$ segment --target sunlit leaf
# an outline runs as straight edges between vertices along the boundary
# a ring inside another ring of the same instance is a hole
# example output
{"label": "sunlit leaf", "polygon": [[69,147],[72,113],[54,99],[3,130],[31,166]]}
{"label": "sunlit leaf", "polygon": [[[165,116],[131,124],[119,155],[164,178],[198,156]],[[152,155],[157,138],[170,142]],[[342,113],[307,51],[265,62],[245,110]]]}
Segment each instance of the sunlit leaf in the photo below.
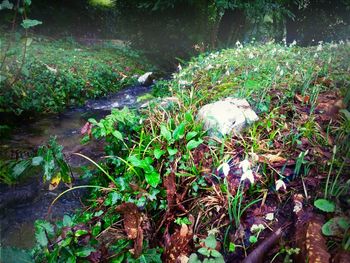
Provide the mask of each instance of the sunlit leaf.
{"label": "sunlit leaf", "polygon": [[78,248],[75,252],[75,255],[79,257],[88,257],[91,253],[95,251],[95,249],[91,247],[80,247],[82,248]]}
{"label": "sunlit leaf", "polygon": [[173,133],[173,136],[174,140],[178,140],[184,137],[185,131],[185,123],[180,123],[182,124],[179,124],[176,128]]}
{"label": "sunlit leaf", "polygon": [[38,157],[34,157],[32,160],[32,164],[33,166],[37,166],[41,164],[43,160],[43,157],[41,156],[36,156]]}
{"label": "sunlit leaf", "polygon": [[159,159],[165,152],[165,150],[162,150],[158,148],[154,150],[154,155],[156,159]]}
{"label": "sunlit leaf", "polygon": [[21,24],[22,27],[26,29],[42,24],[42,22],[37,20],[28,19],[24,19]]}
{"label": "sunlit leaf", "polygon": [[60,172],[58,173],[52,178],[50,182],[49,189],[51,191],[55,190],[58,186],[61,180],[61,174]]}
{"label": "sunlit leaf", "polygon": [[162,125],[161,126],[161,135],[169,142],[171,141],[172,137],[171,133],[167,128],[166,126]]}
{"label": "sunlit leaf", "polygon": [[197,140],[192,140],[187,143],[186,148],[189,150],[191,150],[196,148],[204,141],[201,139]]}
{"label": "sunlit leaf", "polygon": [[146,182],[152,186],[153,187],[157,187],[160,182],[160,174],[158,172],[154,171],[150,173],[146,173],[145,178],[146,176]]}
{"label": "sunlit leaf", "polygon": [[335,204],[332,202],[328,200],[324,199],[316,199],[314,203],[315,207],[316,207],[321,210],[325,212],[334,212],[335,210]]}

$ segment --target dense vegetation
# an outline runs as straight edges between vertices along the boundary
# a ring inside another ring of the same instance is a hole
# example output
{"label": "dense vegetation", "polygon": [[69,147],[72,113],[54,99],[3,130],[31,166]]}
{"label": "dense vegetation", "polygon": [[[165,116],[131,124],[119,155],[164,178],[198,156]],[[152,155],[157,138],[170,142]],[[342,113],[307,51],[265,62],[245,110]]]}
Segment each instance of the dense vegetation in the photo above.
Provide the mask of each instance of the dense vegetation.
{"label": "dense vegetation", "polygon": [[137,83],[137,75],[143,74],[145,70],[152,70],[152,68],[140,54],[120,42],[103,42],[88,46],[80,45],[71,39],[53,41],[46,38],[35,36],[28,38],[17,36],[14,41],[11,35],[5,35],[0,39],[1,47],[1,55],[0,60],[2,62],[0,112],[14,112],[18,114],[25,112],[39,112],[43,113],[58,112],[70,106],[83,104],[87,99],[99,97],[118,90],[123,87]]}
{"label": "dense vegetation", "polygon": [[[85,209],[72,217],[68,216],[55,225],[41,220],[36,223],[36,236],[38,243],[35,254],[38,261],[60,262],[88,261],[97,263],[106,260],[113,262],[172,262],[176,259],[191,262],[241,262],[248,253],[254,252],[248,257],[265,257],[276,262],[290,262],[292,255],[298,263],[332,256],[341,257],[349,247],[349,159],[350,115],[346,107],[350,99],[349,87],[350,83],[348,63],[350,52],[349,43],[320,45],[312,48],[290,47],[269,43],[264,45],[249,45],[201,55],[193,60],[170,81],[160,81],[154,88],[155,94],[171,95],[166,104],[153,101],[147,109],[136,111],[125,109],[112,111],[111,115],[99,121],[90,118],[93,138],[106,140],[106,161],[96,165],[98,169],[89,172],[93,190]],[[210,138],[196,117],[200,105],[228,96],[247,98],[259,115],[260,120],[240,134],[219,138]]]}
{"label": "dense vegetation", "polygon": [[[330,262],[350,262],[350,111],[350,43],[344,40],[348,35],[350,2],[321,0],[302,1],[238,0],[181,1],[145,0],[120,1],[106,0],[53,1],[37,0],[0,0],[1,22],[0,52],[0,113],[39,116],[32,113],[59,113],[72,106],[84,104],[87,99],[100,97],[135,83],[139,74],[156,69],[144,57],[149,56],[155,64],[177,68],[171,79],[156,81],[151,94],[147,94],[138,100],[149,100],[139,109],[114,109],[103,119],[91,119],[81,128],[82,139],[78,151],[96,142],[104,147],[104,156],[100,162],[80,153],[71,154],[91,162],[91,167],[84,167],[83,178],[91,180],[85,185],[74,185],[73,174],[63,147],[53,138],[34,155],[16,160],[0,160],[0,182],[15,186],[20,179],[42,170],[43,180],[52,191],[64,182],[68,188],[55,198],[49,209],[66,193],[83,188],[90,190],[83,208],[57,222],[37,220],[35,224],[36,245],[31,254],[36,262],[241,262],[258,262],[263,259],[269,262]],[[213,136],[197,116],[201,107],[228,97],[246,99],[258,115],[260,120],[250,124],[240,133]],[[0,132],[11,136],[12,129],[5,123],[0,123]]]}

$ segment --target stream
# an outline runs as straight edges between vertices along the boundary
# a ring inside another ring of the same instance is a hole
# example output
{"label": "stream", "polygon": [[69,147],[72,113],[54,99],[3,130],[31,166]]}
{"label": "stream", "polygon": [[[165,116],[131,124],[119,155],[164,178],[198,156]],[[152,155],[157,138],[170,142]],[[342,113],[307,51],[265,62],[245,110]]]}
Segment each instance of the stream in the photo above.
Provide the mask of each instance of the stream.
{"label": "stream", "polygon": [[[99,119],[110,113],[111,108],[122,108],[125,106],[132,108],[136,108],[140,106],[137,98],[149,92],[151,88],[143,86],[132,86],[102,99],[92,100],[88,101],[84,107],[74,108],[68,110],[61,114],[43,117],[42,119],[21,121],[12,132],[11,137],[6,139],[0,139],[0,159],[21,158],[34,153],[39,146],[45,144],[51,136],[56,136],[58,143],[63,146],[65,155],[73,171],[82,165],[86,165],[87,161],[80,157],[71,155],[71,153],[78,151],[90,157],[96,161],[103,155],[103,145],[95,142],[83,147],[80,146],[80,140],[82,137],[80,133],[82,126],[86,123],[87,119],[92,117]],[[34,230],[34,222],[38,219],[47,219],[47,214],[48,208],[55,197],[68,187],[62,184],[58,188],[53,191],[48,191],[48,186],[40,183],[41,175],[33,177],[17,186],[10,187],[0,184],[0,262],[8,262],[3,259],[5,253],[1,253],[1,248],[12,247],[10,248],[28,249],[32,248],[35,243]],[[60,219],[65,214],[73,213],[75,209],[82,207],[81,198],[86,192],[86,190],[75,190],[65,195],[56,202],[48,219],[55,220]],[[24,198],[16,200],[16,198],[11,204],[7,196],[14,196],[17,192],[23,194],[23,190],[29,192]],[[79,175],[74,171],[75,180],[74,185],[84,184],[86,181],[78,179]]]}

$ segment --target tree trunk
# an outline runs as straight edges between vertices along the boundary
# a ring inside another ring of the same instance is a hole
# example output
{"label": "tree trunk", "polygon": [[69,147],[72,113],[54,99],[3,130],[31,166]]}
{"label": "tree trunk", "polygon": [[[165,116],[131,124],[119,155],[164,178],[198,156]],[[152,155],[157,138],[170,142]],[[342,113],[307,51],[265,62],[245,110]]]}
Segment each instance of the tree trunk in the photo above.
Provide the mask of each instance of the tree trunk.
{"label": "tree trunk", "polygon": [[286,40],[287,44],[289,44],[293,42],[294,40],[298,41],[299,39],[298,29],[299,25],[298,21],[300,18],[300,12],[298,6],[298,4],[292,3],[290,7],[290,11],[292,12],[294,16],[293,18],[288,16],[286,20]]}
{"label": "tree trunk", "polygon": [[228,45],[233,43],[237,41],[237,40],[241,40],[243,35],[244,35],[244,30],[246,22],[246,19],[244,11],[240,9],[237,8],[232,10],[230,9],[225,11],[224,15],[223,15],[219,25],[217,34],[219,42],[223,45]]}

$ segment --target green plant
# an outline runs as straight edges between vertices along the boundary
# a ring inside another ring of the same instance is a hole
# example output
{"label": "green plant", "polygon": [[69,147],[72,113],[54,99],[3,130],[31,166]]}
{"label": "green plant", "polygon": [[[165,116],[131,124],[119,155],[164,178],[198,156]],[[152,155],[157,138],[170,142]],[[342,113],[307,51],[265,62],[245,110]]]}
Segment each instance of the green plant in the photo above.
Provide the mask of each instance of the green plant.
{"label": "green plant", "polygon": [[[204,246],[198,249],[196,253],[192,253],[189,258],[189,263],[211,262],[217,262],[215,263],[225,262],[223,257],[221,253],[220,252],[216,250],[217,244],[217,242],[215,236],[216,235],[210,234],[202,241],[204,244]],[[205,258],[201,260],[200,261],[198,254]]]}
{"label": "green plant", "polygon": [[64,147],[58,144],[55,137],[51,137],[47,145],[41,146],[38,150],[37,156],[33,157],[31,163],[34,166],[42,166],[44,173],[43,177],[44,181],[51,181],[51,189],[56,188],[61,180],[65,183],[71,183],[73,176],[70,168],[68,164],[62,151]]}

